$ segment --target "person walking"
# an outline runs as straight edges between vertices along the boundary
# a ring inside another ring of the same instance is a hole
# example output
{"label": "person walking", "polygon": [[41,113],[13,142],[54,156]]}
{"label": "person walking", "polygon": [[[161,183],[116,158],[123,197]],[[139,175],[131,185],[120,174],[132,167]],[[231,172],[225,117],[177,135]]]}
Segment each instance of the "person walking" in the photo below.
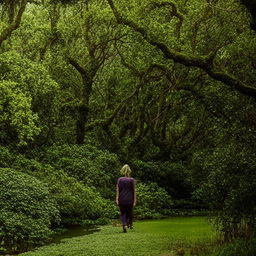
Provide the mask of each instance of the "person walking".
{"label": "person walking", "polygon": [[116,202],[120,209],[121,219],[123,228],[123,232],[126,233],[127,232],[126,227],[130,228],[131,230],[133,227],[133,208],[135,207],[136,203],[136,198],[135,181],[131,176],[132,170],[131,172],[130,166],[126,164],[121,168],[120,172],[123,176],[118,179],[116,189]]}

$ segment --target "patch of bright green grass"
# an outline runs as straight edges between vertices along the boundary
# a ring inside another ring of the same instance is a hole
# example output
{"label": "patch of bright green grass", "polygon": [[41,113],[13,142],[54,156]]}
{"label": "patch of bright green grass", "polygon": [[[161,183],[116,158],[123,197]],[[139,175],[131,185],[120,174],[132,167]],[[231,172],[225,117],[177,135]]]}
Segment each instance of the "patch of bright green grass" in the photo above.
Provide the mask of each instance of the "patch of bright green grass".
{"label": "patch of bright green grass", "polygon": [[59,244],[45,246],[33,251],[19,255],[26,256],[151,256],[164,255],[168,256],[175,255],[175,251],[182,247],[186,251],[186,255],[188,255],[188,248],[192,247],[198,244],[211,242],[214,238],[215,234],[208,222],[206,218],[200,217],[175,217],[162,220],[144,221],[135,222],[133,231],[129,229],[127,233],[122,233],[121,227],[107,226],[103,226],[100,232],[95,233],[79,237],[64,240]]}

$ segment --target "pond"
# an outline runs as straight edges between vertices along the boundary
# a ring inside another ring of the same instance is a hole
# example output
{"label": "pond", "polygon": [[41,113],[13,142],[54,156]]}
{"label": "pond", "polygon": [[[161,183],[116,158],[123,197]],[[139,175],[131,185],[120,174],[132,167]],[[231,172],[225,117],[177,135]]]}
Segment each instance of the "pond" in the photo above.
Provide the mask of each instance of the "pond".
{"label": "pond", "polygon": [[50,242],[51,243],[57,243],[55,244],[61,243],[62,240],[65,239],[91,234],[95,232],[99,232],[100,230],[100,228],[96,226],[85,227],[77,226],[70,226],[66,228],[65,231],[54,235]]}
{"label": "pond", "polygon": [[[96,226],[89,226],[85,227],[74,225],[73,226],[69,226],[65,228],[60,228],[59,230],[55,231],[56,233],[49,241],[46,245],[56,244],[60,244],[64,239],[67,239],[82,236],[94,233],[100,231],[100,228]],[[0,255],[10,256],[19,255],[19,252],[14,252],[11,254],[9,254],[4,251],[1,251],[0,249]]]}

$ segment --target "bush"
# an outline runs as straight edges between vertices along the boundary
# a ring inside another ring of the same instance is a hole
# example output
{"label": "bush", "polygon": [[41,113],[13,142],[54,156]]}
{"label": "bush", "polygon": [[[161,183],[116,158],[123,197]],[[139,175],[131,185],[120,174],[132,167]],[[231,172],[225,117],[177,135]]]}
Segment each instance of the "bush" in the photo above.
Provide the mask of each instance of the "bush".
{"label": "bush", "polygon": [[139,183],[136,187],[137,201],[138,203],[135,209],[135,216],[140,219],[157,218],[161,217],[164,215],[168,215],[172,202],[171,198],[164,189],[159,187],[156,183],[151,183],[147,184]]}
{"label": "bush", "polygon": [[19,251],[24,251],[33,246],[43,243],[52,233],[50,229],[51,223],[59,221],[59,214],[54,201],[50,197],[49,191],[46,186],[35,178],[12,169],[4,168],[0,168],[0,210],[1,208],[0,217],[0,243],[8,252]]}
{"label": "bush", "polygon": [[47,148],[45,152],[39,152],[39,154],[36,154],[40,161],[47,163],[54,167],[55,169],[59,169],[63,170],[70,176],[75,178],[88,186],[92,186],[96,188],[99,193],[105,198],[114,199],[115,190],[114,187],[119,174],[118,170],[120,165],[117,156],[107,151],[103,151],[98,149],[94,146],[90,145],[84,145],[80,146],[76,145],[62,145],[60,146],[54,146]]}
{"label": "bush", "polygon": [[189,179],[189,173],[187,169],[182,164],[169,162],[149,162],[151,161],[146,162],[139,160],[134,160],[132,167],[135,171],[134,172],[134,177],[144,182],[156,182],[159,186],[164,188],[173,198],[190,198],[192,190]]}
{"label": "bush", "polygon": [[230,241],[235,238],[247,236],[250,237],[255,234],[256,218],[255,220],[256,210],[255,206],[256,202],[256,173],[255,175],[256,164],[255,160],[256,156],[255,151],[248,148],[244,148],[238,144],[231,144],[221,148],[217,148],[212,152],[194,155],[193,163],[195,167],[198,166],[201,173],[205,173],[204,175],[203,183],[199,184],[195,196],[203,200],[210,205],[211,208],[216,211],[216,219],[215,223],[220,231],[224,232],[226,241]]}
{"label": "bush", "polygon": [[[7,148],[2,147],[0,153],[0,167],[10,167],[21,172],[31,175],[48,185],[49,191],[51,196],[57,203],[57,207],[60,213],[62,224],[80,224],[85,221],[88,221],[94,223],[98,222],[98,218],[113,218],[117,216],[118,212],[114,203],[114,196],[112,196],[111,201],[104,198],[100,195],[98,187],[97,189],[92,186],[76,180],[75,178],[69,176],[65,171],[55,168],[49,164],[39,162],[33,159],[28,159],[21,155],[11,153]],[[115,193],[115,186],[110,187],[111,183],[107,187],[113,193]],[[70,147],[66,150],[70,153]],[[43,154],[42,151],[36,155]]]}
{"label": "bush", "polygon": [[13,167],[34,176],[48,185],[51,196],[57,202],[57,206],[60,213],[63,224],[80,224],[86,220],[96,220],[103,217],[111,218],[115,214],[113,210],[114,208],[106,199],[102,198],[98,191],[95,188],[78,181],[74,177],[69,177],[67,173],[62,170],[58,170],[52,167],[51,165],[38,162],[34,160],[30,160],[21,156],[17,158]]}

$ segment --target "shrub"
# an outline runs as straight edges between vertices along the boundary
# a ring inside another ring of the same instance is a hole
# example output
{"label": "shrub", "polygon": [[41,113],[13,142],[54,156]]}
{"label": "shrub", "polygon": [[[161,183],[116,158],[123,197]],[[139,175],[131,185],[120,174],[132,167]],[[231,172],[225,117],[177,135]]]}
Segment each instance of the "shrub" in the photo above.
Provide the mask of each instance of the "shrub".
{"label": "shrub", "polygon": [[199,167],[200,173],[204,173],[203,178],[204,176],[203,182],[198,184],[197,192],[195,194],[196,197],[200,198],[210,205],[212,209],[216,211],[216,219],[215,223],[220,231],[224,232],[226,241],[229,241],[235,238],[247,236],[248,237],[252,237],[255,233],[256,220],[255,222],[256,210],[255,206],[256,200],[256,176],[255,172],[256,166],[254,149],[244,148],[238,144],[231,144],[221,148],[216,148],[213,152],[194,155],[193,163],[195,167]]}
{"label": "shrub", "polygon": [[192,200],[181,199],[177,200],[174,200],[173,204],[173,208],[176,209],[192,210],[193,208],[193,210],[198,209],[198,210],[207,209],[207,207],[203,204],[201,203],[203,202]]}
{"label": "shrub", "polygon": [[151,183],[147,184],[139,183],[136,187],[137,201],[137,205],[135,209],[135,213],[136,217],[141,219],[150,218],[156,218],[160,217],[164,215],[168,215],[168,213],[172,204],[172,202],[171,198],[168,194],[164,189],[159,187],[156,183]]}
{"label": "shrub", "polygon": [[80,224],[86,220],[90,220],[94,221],[103,217],[111,218],[114,214],[113,207],[106,199],[102,198],[98,191],[93,187],[78,181],[74,177],[69,177],[67,173],[62,170],[55,169],[51,165],[42,163],[35,160],[30,160],[20,156],[15,160],[14,168],[22,171],[34,176],[48,185],[51,196],[57,202],[57,206],[61,216],[62,224]]}
{"label": "shrub", "polygon": [[189,171],[182,164],[170,162],[149,162],[151,161],[146,162],[139,160],[134,160],[132,167],[134,170],[134,176],[143,182],[156,182],[159,186],[164,188],[172,197],[177,198],[190,198],[192,190],[189,179]]}
{"label": "shrub", "polygon": [[53,222],[57,222],[59,214],[54,201],[50,197],[49,191],[46,186],[35,178],[12,169],[4,168],[0,168],[0,210],[1,208],[0,217],[0,243],[8,252],[19,251],[24,251],[31,247],[42,243],[50,236],[51,232],[50,227]]}
{"label": "shrub", "polygon": [[98,149],[94,146],[90,145],[84,145],[80,146],[76,145],[63,145],[59,146],[54,146],[47,148],[45,152],[41,152],[37,155],[41,162],[47,163],[54,167],[55,169],[59,169],[63,170],[70,176],[75,178],[88,186],[92,186],[96,188],[104,198],[113,199],[115,191],[112,186],[114,186],[117,178],[119,174],[118,171],[120,166],[116,155],[111,153],[107,151],[103,151]]}
{"label": "shrub", "polygon": [[[26,159],[23,155],[13,154],[4,147],[0,152],[0,167],[10,167],[23,173],[25,173],[35,177],[46,184],[49,188],[50,196],[56,201],[58,209],[60,213],[62,224],[80,224],[85,221],[97,222],[99,218],[113,218],[117,216],[117,210],[114,201],[114,195],[111,199],[111,201],[104,198],[100,195],[98,187],[97,189],[92,186],[76,180],[74,177],[70,177],[64,170],[53,168],[50,164],[42,163],[33,159]],[[115,191],[115,186],[111,187],[108,183],[108,188],[113,194]]]}

